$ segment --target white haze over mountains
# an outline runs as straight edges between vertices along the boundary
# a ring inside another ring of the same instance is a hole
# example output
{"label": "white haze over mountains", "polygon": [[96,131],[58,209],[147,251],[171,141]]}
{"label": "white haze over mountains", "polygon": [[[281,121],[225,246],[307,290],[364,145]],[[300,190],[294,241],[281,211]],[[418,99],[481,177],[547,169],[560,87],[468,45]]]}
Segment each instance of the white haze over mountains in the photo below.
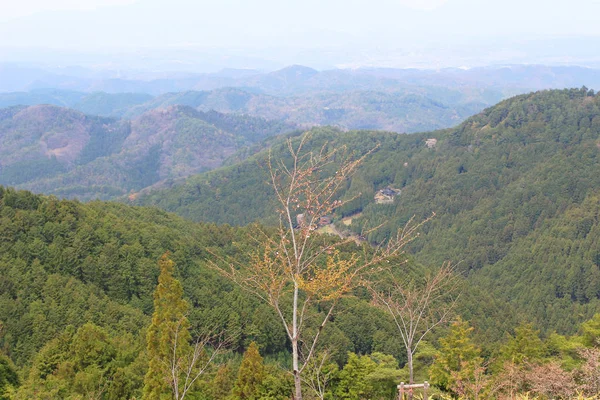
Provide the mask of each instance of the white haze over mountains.
{"label": "white haze over mountains", "polygon": [[99,69],[122,69],[124,74],[132,70],[209,72],[227,68],[274,70],[290,64],[300,64],[319,69],[364,67],[423,68],[466,67],[505,64],[531,64],[600,66],[600,23],[600,1],[594,0],[255,0],[10,0],[0,0],[0,62],[35,64],[48,67],[79,65]]}

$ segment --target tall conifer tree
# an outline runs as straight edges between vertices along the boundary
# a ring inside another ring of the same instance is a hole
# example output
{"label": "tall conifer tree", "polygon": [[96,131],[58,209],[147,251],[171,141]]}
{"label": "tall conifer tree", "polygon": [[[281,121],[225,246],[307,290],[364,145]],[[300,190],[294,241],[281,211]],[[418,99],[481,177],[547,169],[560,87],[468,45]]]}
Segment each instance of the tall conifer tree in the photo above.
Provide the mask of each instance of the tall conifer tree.
{"label": "tall conifer tree", "polygon": [[259,389],[265,377],[265,370],[262,357],[259,352],[258,347],[253,341],[245,352],[233,392],[236,399],[242,399],[253,400],[259,398]]}
{"label": "tall conifer tree", "polygon": [[147,332],[147,348],[149,360],[149,368],[145,378],[143,399],[149,400],[172,399],[174,391],[179,398],[179,391],[173,388],[174,381],[179,377],[173,376],[173,362],[192,352],[190,344],[191,336],[189,332],[189,322],[185,315],[188,308],[187,302],[182,298],[183,292],[181,283],[173,277],[175,265],[166,252],[159,261],[160,273],[157,287],[154,294],[154,310],[152,322]]}
{"label": "tall conifer tree", "polygon": [[456,388],[460,385],[462,381],[474,381],[477,368],[481,366],[483,361],[480,350],[473,341],[471,335],[473,328],[468,325],[470,324],[459,317],[451,326],[451,328],[447,336],[439,340],[441,347],[440,351],[433,364],[430,370],[430,374],[432,382],[444,390],[450,390],[456,392]]}

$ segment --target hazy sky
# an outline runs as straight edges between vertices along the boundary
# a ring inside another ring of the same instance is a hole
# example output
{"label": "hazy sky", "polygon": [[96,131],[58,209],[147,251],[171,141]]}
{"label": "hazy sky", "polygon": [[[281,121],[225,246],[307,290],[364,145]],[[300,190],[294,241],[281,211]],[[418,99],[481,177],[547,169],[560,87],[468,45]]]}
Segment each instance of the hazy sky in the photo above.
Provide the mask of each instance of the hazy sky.
{"label": "hazy sky", "polygon": [[250,60],[257,59],[286,64],[295,61],[312,60],[327,65],[377,64],[400,66],[418,62],[447,64],[499,62],[539,57],[556,62],[599,62],[597,48],[588,48],[600,42],[600,0],[301,0],[20,0],[0,0],[0,51],[4,51],[6,57],[33,56],[25,50],[32,47],[58,49],[64,52],[83,51],[90,53],[139,51],[149,54],[154,50],[187,63],[195,50],[211,48],[213,54]]}

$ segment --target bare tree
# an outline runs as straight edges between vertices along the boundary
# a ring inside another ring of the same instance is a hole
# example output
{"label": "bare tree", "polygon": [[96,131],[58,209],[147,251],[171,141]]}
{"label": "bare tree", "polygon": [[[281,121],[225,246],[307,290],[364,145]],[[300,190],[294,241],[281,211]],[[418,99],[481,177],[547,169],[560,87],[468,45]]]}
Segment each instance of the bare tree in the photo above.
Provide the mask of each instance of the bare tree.
{"label": "bare tree", "polygon": [[[295,386],[293,399],[302,400],[302,383],[301,374],[313,357],[322,331],[330,319],[339,300],[359,284],[370,273],[377,269],[384,260],[401,254],[406,244],[415,238],[421,224],[411,221],[385,244],[374,248],[364,245],[362,250],[350,255],[339,251],[340,246],[350,243],[354,239],[327,240],[316,232],[323,217],[330,215],[347,201],[337,199],[339,190],[355,172],[365,157],[352,160],[347,154],[345,148],[328,149],[326,145],[315,152],[304,150],[311,135],[305,134],[296,145],[290,138],[286,144],[290,156],[287,163],[282,160],[274,161],[270,155],[267,166],[271,184],[274,190],[279,224],[276,235],[257,229],[257,248],[247,265],[214,262],[214,266],[225,276],[260,298],[273,308],[281,320],[292,346],[292,370]],[[313,317],[313,329],[305,330],[311,309],[314,304],[320,304],[322,313]]]}
{"label": "bare tree", "polygon": [[400,335],[407,354],[407,364],[409,371],[409,382],[414,384],[413,363],[414,356],[420,343],[435,327],[447,321],[453,309],[458,296],[454,295],[457,289],[458,281],[454,266],[447,261],[435,274],[426,275],[424,282],[411,281],[403,283],[397,281],[393,276],[388,279],[391,283],[388,290],[384,291],[371,287],[374,303],[381,308],[387,311],[392,317]]}
{"label": "bare tree", "polygon": [[196,383],[199,378],[204,374],[215,359],[224,350],[224,342],[217,340],[215,345],[216,336],[209,333],[200,335],[195,339],[193,347],[182,353],[178,348],[179,338],[185,327],[185,319],[180,319],[174,328],[173,335],[173,339],[170,345],[170,356],[165,361],[165,367],[169,374],[167,379],[175,400],[183,400]]}
{"label": "bare tree", "polygon": [[302,375],[302,380],[313,392],[316,397],[321,400],[324,400],[326,391],[338,369],[336,364],[331,362],[330,357],[330,352],[326,350],[320,352],[312,358],[311,362],[307,364]]}

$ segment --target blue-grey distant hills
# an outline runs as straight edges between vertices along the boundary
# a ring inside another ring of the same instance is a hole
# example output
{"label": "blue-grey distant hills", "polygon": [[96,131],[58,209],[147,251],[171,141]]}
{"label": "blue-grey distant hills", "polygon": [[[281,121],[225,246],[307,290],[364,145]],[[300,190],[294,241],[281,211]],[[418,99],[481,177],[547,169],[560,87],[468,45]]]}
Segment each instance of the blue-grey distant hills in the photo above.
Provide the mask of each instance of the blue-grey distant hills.
{"label": "blue-grey distant hills", "polygon": [[92,115],[105,116],[120,117],[128,112],[133,107],[144,103],[153,99],[154,96],[143,93],[115,93],[95,92],[89,93],[69,90],[55,89],[37,89],[26,92],[16,92],[0,93],[0,108],[21,105],[36,105],[47,104],[70,108]]}
{"label": "blue-grey distant hills", "polygon": [[593,89],[600,89],[600,69],[575,66],[518,65],[481,67],[466,69],[454,68],[432,69],[404,69],[380,68],[336,69],[319,71],[308,67],[296,65],[270,72],[229,69],[214,73],[164,73],[128,72],[105,70],[90,70],[83,68],[46,69],[37,67],[8,64],[0,64],[0,92],[13,92],[52,88],[84,92],[131,93],[143,93],[158,95],[171,92],[212,90],[227,87],[244,88],[249,91],[279,96],[286,96],[320,92],[334,92],[364,90],[402,90],[415,86],[442,87],[451,89],[478,88],[492,89],[508,94],[543,89],[586,86]]}
{"label": "blue-grey distant hills", "polygon": [[189,106],[203,112],[213,110],[224,113],[245,114],[271,120],[280,120],[306,127],[330,125],[345,129],[375,129],[406,133],[450,127],[502,99],[504,95],[500,91],[472,88],[450,89],[439,87],[415,86],[396,90],[351,90],[336,92],[316,91],[289,96],[279,96],[254,92],[246,88],[223,88],[211,90],[175,92],[155,96],[141,93],[117,93],[95,92],[89,93],[58,89],[38,89],[27,92],[0,93],[0,107],[49,104],[70,108],[91,115],[120,118],[133,119],[148,111],[175,105]]}
{"label": "blue-grey distant hills", "polygon": [[296,65],[272,72],[228,69],[217,73],[170,73],[153,74],[131,73],[125,77],[121,72],[87,70],[82,68],[70,68],[48,71],[38,68],[0,64],[0,107],[19,105],[51,104],[70,108],[92,115],[131,119],[153,109],[174,105],[184,105],[203,111],[214,110],[225,113],[240,113],[270,119],[278,119],[306,127],[330,125],[345,129],[376,129],[406,133],[450,127],[459,123],[469,116],[510,96],[540,89],[575,87],[600,88],[600,70],[575,66],[553,66],[521,65],[465,69],[451,68],[436,70],[379,68],[341,69],[320,71],[307,67]]}

